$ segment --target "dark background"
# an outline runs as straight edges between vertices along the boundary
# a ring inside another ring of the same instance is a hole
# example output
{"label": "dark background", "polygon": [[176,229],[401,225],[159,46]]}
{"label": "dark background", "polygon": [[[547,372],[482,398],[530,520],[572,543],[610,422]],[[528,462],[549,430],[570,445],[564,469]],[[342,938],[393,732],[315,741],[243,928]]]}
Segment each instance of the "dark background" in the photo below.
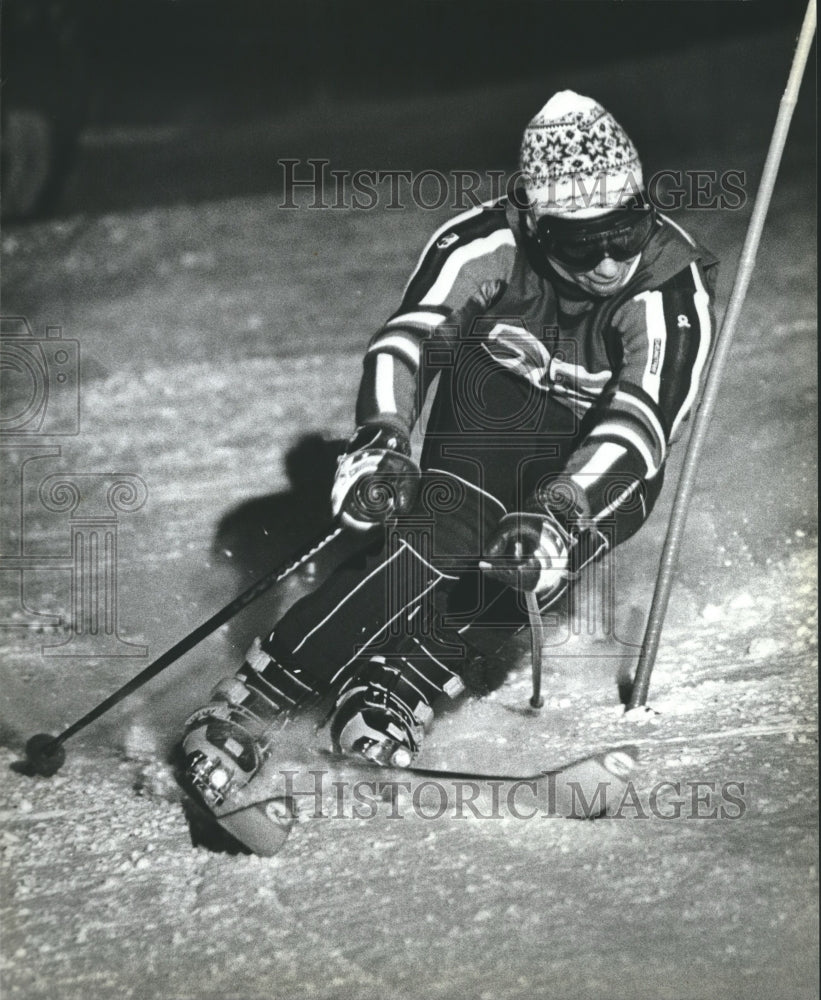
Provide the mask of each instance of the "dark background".
{"label": "dark background", "polygon": [[[777,58],[786,80],[790,44],[800,26],[804,3],[710,2],[484,2],[414,0],[389,5],[363,0],[286,3],[256,0],[227,3],[210,0],[74,0],[7,0],[3,5],[3,125],[14,108],[33,108],[46,124],[47,137],[30,135],[22,150],[4,142],[4,167],[12,156],[49,158],[42,191],[25,193],[31,204],[17,213],[10,196],[5,203],[6,216],[100,210],[263,192],[275,187],[274,166],[278,155],[330,155],[336,166],[419,167],[403,156],[402,133],[436,132],[427,113],[409,119],[399,103],[393,125],[383,111],[397,101],[533,82],[535,108],[572,73],[620,64],[628,86],[631,62],[689,49],[695,53],[690,86],[712,87],[717,95],[712,123],[699,111],[704,128],[722,129],[734,96],[732,70],[711,63],[709,53],[716,42],[773,37],[784,52]],[[481,101],[467,111],[483,129],[481,164],[469,142],[437,155],[434,140],[424,166],[451,167],[465,149],[460,167],[509,164],[524,120],[483,122]],[[363,101],[381,106],[380,140],[361,117]],[[670,119],[687,115],[686,94],[671,101]],[[622,113],[615,94],[604,101],[617,117]],[[260,131],[237,136],[237,128],[254,123]],[[312,141],[298,142],[313,121]],[[336,136],[322,149],[323,135]]]}
{"label": "dark background", "polygon": [[330,90],[341,95],[404,95],[540,76],[549,67],[588,66],[617,57],[672,50],[712,38],[763,32],[792,23],[798,28],[805,4],[791,0],[782,3],[657,0],[624,3],[591,1],[478,3],[461,0],[424,0],[391,4],[362,0],[279,3],[274,0],[244,0],[228,4],[214,0],[170,0],[49,2],[45,0],[8,0],[4,5],[4,81],[20,75],[48,90],[51,74],[66,73],[71,60],[82,62],[87,88],[87,116],[91,123],[158,122],[189,115],[193,105],[208,105],[210,115],[265,112]]}
{"label": "dark background", "polygon": [[296,105],[324,92],[380,98],[539,77],[549,68],[608,63],[617,57],[670,50],[712,38],[771,30],[793,21],[798,29],[803,3],[684,2],[468,2],[457,0],[399,3],[315,0],[306,4],[250,0],[229,4],[207,0],[150,1],[88,5],[85,16],[93,94],[90,115],[96,122],[161,121],[193,113],[193,106],[208,103],[208,114],[232,116],[277,110],[283,102]]}

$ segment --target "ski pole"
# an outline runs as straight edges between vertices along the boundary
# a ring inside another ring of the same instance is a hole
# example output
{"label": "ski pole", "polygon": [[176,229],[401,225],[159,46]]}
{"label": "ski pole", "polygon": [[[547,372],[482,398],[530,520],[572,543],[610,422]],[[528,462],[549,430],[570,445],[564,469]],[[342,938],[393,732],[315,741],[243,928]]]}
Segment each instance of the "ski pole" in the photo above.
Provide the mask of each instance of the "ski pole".
{"label": "ski pole", "polygon": [[809,0],[786,88],[782,98],[725,317],[716,341],[715,354],[707,375],[700,407],[695,415],[661,557],[657,580],[633,685],[628,710],[645,705],[670,595],[675,567],[695,480],[696,470],[716,401],[721,377],[726,364],[733,336],[752,275],[763,228],[773,191],[797,97],[816,27],[815,0]]}
{"label": "ski pole", "polygon": [[532,696],[529,703],[532,708],[537,710],[543,708],[544,700],[541,694],[543,648],[544,640],[544,624],[535,593],[526,592],[525,596],[530,628],[532,676]]}
{"label": "ski pole", "polygon": [[328,531],[321,540],[313,542],[284,568],[278,567],[259,579],[246,590],[169,649],[122,686],[56,736],[43,733],[32,736],[26,743],[26,763],[33,772],[47,777],[53,775],[64,764],[65,754],[62,744],[154,678],[218,628],[272,587],[288,578],[335,539],[344,530],[340,525]]}

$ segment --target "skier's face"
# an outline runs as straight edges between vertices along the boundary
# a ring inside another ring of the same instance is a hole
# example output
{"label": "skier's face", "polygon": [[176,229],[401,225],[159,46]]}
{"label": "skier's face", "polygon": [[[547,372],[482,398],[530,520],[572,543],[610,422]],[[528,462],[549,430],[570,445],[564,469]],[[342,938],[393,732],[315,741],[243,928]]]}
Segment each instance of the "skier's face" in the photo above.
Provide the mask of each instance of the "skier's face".
{"label": "skier's face", "polygon": [[614,294],[627,284],[636,268],[640,254],[623,261],[617,261],[605,255],[594,268],[584,271],[576,271],[566,268],[556,258],[547,256],[551,266],[563,277],[587,292],[599,296],[608,296]]}
{"label": "skier's face", "polygon": [[649,241],[655,228],[655,217],[651,207],[636,200],[636,203],[601,216],[576,220],[552,216],[537,206],[532,207],[528,220],[530,229],[547,260],[560,275],[592,295],[609,296],[623,288],[635,272],[641,253]]}

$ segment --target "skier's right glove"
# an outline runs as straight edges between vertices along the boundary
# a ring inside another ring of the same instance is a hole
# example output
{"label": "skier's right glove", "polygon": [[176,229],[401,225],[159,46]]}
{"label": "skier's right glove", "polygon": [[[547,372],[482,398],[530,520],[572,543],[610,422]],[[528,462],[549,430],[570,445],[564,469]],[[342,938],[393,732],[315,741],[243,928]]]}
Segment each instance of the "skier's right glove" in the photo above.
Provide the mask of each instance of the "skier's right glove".
{"label": "skier's right glove", "polygon": [[568,575],[568,559],[571,537],[558,520],[550,513],[526,511],[508,514],[502,518],[494,534],[487,543],[485,556],[479,565],[493,578],[510,587],[545,598],[561,590]]}
{"label": "skier's right glove", "polygon": [[382,524],[394,516],[407,512],[413,505],[418,494],[421,472],[411,457],[410,441],[406,433],[389,424],[369,423],[358,428],[350,440],[345,452],[339,459],[331,498],[333,512],[345,526],[358,530],[366,530],[376,524]]}

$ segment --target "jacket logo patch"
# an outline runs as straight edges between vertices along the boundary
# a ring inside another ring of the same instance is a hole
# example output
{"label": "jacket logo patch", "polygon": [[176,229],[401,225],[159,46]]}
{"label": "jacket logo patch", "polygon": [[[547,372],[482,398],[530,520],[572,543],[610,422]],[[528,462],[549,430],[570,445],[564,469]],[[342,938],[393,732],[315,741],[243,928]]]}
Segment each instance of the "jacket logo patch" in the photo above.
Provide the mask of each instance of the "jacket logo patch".
{"label": "jacket logo patch", "polygon": [[690,329],[691,325],[688,317],[684,314],[679,314],[677,317],[677,325],[679,329],[685,328]]}
{"label": "jacket logo patch", "polygon": [[450,232],[441,237],[436,244],[436,249],[445,249],[459,239],[459,235],[454,232]]}
{"label": "jacket logo patch", "polygon": [[495,324],[489,333],[487,348],[489,352],[501,365],[518,373],[536,385],[541,385],[550,365],[551,355],[545,346],[525,328],[502,322]]}

